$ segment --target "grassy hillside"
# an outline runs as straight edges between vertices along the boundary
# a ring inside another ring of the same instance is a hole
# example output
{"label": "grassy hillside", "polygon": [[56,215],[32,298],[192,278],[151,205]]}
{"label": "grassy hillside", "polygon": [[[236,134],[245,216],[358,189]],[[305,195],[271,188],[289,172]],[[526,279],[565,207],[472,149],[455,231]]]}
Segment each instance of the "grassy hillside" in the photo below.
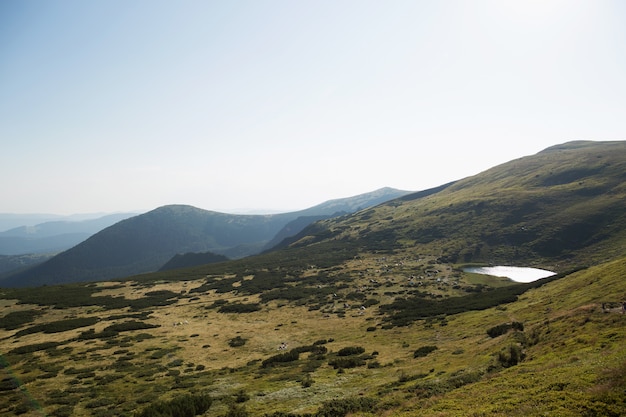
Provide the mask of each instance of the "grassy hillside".
{"label": "grassy hillside", "polygon": [[[437,275],[424,279],[419,291],[433,292],[433,299],[445,300],[482,294],[486,301],[496,289],[510,286],[506,280],[466,274],[426,259],[382,259],[354,261],[354,275],[332,268],[260,270],[188,280],[130,281],[4,291],[1,339],[4,374],[0,387],[0,413],[7,415],[134,415],[156,401],[172,401],[188,395],[207,395],[214,401],[208,415],[232,415],[243,407],[248,416],[284,412],[302,414],[326,410],[328,415],[342,415],[342,409],[363,406],[374,414],[397,415],[452,415],[624,415],[626,317],[619,305],[625,294],[626,257],[574,273],[522,293],[517,300],[478,310],[428,316],[398,327],[380,306],[416,291],[403,277],[410,271],[437,269]],[[398,266],[391,272],[381,271],[388,261]],[[459,283],[455,289],[441,282]]]}
{"label": "grassy hillside", "polygon": [[[616,209],[624,199],[624,143],[572,143],[503,165],[471,178],[309,227],[292,244],[280,250],[238,260],[130,277],[121,281],[0,290],[0,349],[4,374],[0,383],[0,414],[35,416],[154,416],[165,410],[180,410],[172,415],[269,416],[423,415],[428,416],[620,416],[626,414],[626,317],[620,303],[626,299],[623,210]],[[465,264],[492,262],[550,267],[559,274],[527,285],[462,271]]]}
{"label": "grassy hillside", "polygon": [[503,263],[515,265],[537,264],[560,270],[577,265],[586,265],[623,254],[622,248],[626,246],[626,209],[626,142],[573,142],[548,149],[536,155],[525,157],[493,168],[475,176],[461,180],[434,194],[413,194],[358,213],[352,216],[319,222],[301,233],[293,246],[305,246],[315,242],[333,240],[355,246],[361,251],[419,252],[438,254],[443,261],[454,263]]}

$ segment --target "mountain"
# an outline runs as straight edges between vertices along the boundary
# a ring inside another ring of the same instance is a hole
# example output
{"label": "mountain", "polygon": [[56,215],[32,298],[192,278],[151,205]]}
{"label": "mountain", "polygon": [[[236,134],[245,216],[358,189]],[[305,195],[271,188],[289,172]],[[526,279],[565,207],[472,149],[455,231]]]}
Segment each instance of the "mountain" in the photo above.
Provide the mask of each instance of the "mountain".
{"label": "mountain", "polygon": [[29,226],[22,226],[10,229],[0,233],[0,254],[10,255],[54,253],[68,249],[85,240],[90,236],[103,229],[122,220],[136,215],[136,213],[120,213],[107,215],[93,219],[71,221],[67,220],[59,221],[51,221]]}
{"label": "mountain", "polygon": [[286,224],[263,248],[265,251],[270,250],[282,242],[298,233],[307,226],[317,221],[355,212],[365,208],[377,205],[390,200],[410,194],[410,192],[393,189],[394,188],[385,187],[370,193],[357,196],[347,199],[341,199],[331,200],[303,211],[299,212],[300,216]]}
{"label": "mountain", "polygon": [[81,213],[68,215],[46,214],[27,214],[5,213],[0,213],[0,231],[4,231],[17,228],[24,226],[34,226],[50,222],[79,222],[101,218],[108,215],[105,213]]}
{"label": "mountain", "polygon": [[[460,417],[483,416],[626,416],[626,319],[624,299],[626,292],[626,221],[624,217],[626,142],[570,142],[493,168],[478,175],[335,218],[318,221],[275,250],[239,259],[143,274],[113,281],[0,289],[0,346],[4,368],[11,371],[0,379],[0,415],[117,415],[121,416],[194,415],[293,417],[368,415]],[[466,266],[492,264],[545,267],[557,274],[527,284],[468,271]],[[206,212],[184,206],[167,206],[140,220],[153,223],[176,216],[205,218]]]}
{"label": "mountain", "polygon": [[190,267],[193,266],[228,261],[228,258],[222,255],[214,254],[210,252],[205,252],[203,253],[193,253],[177,254],[158,270],[161,271],[165,271]]}
{"label": "mountain", "polygon": [[158,270],[174,256],[188,252],[208,252],[238,258],[260,252],[268,242],[290,222],[301,217],[315,215],[330,216],[338,210],[345,212],[360,209],[409,192],[385,188],[373,192],[343,199],[333,200],[301,211],[268,215],[237,215],[208,211],[189,206],[175,205],[161,207],[147,213],[124,220],[102,230],[76,246],[33,268],[8,277],[1,281],[2,286],[27,285],[39,285],[65,282],[88,281],[115,278]]}
{"label": "mountain", "polygon": [[11,273],[15,273],[15,271],[25,269],[33,265],[41,263],[53,257],[53,254],[25,254],[21,255],[0,255],[0,281],[2,277]]}
{"label": "mountain", "polygon": [[293,247],[345,242],[344,246],[361,250],[397,253],[419,251],[438,253],[441,260],[453,263],[465,262],[521,264],[546,264],[558,269],[566,265],[585,264],[623,253],[621,247],[626,247],[626,220],[626,142],[602,142],[576,141],[549,148],[535,155],[525,157],[500,165],[474,176],[460,180],[434,193],[414,193],[343,218],[330,219],[313,224],[290,240]]}

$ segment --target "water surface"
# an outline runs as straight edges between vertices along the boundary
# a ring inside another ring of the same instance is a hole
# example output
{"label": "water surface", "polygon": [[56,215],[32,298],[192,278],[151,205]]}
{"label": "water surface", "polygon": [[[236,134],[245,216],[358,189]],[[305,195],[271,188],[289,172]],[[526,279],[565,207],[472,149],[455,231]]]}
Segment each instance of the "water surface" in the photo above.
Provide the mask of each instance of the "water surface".
{"label": "water surface", "polygon": [[464,271],[467,272],[482,274],[500,277],[506,277],[516,282],[525,283],[531,282],[551,276],[556,275],[556,273],[551,271],[535,268],[507,266],[494,266],[492,267],[473,267],[465,268]]}

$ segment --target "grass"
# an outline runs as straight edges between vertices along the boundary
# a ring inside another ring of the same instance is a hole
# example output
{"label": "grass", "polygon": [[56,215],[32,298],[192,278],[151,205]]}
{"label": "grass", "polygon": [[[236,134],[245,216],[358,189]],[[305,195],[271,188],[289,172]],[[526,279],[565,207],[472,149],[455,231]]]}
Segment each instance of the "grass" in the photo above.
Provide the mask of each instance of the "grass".
{"label": "grass", "polygon": [[[175,303],[150,307],[148,315],[128,317],[129,308],[106,308],[90,306],[45,310],[23,328],[59,322],[69,315],[100,318],[91,328],[97,333],[113,325],[127,330],[108,338],[78,339],[84,327],[51,334],[37,333],[14,336],[20,329],[1,331],[2,349],[6,363],[5,374],[21,382],[22,390],[10,390],[0,403],[1,412],[10,415],[23,410],[15,406],[30,396],[51,416],[71,408],[72,415],[89,415],[111,409],[118,415],[130,415],[155,400],[170,401],[187,394],[211,396],[213,412],[226,414],[230,403],[239,398],[250,416],[276,412],[315,413],[329,400],[354,396],[371,398],[390,415],[413,415],[418,408],[423,415],[541,415],[545,413],[580,415],[626,409],[616,393],[623,388],[624,347],[626,314],[602,311],[602,303],[615,303],[626,293],[621,277],[626,273],[626,259],[582,271],[525,292],[517,301],[491,308],[412,322],[409,326],[384,328],[385,318],[375,306],[364,309],[343,306],[347,295],[358,289],[385,305],[408,288],[408,280],[385,281],[381,266],[393,264],[397,275],[403,269],[436,270],[449,278],[459,273],[458,280],[465,287],[472,280],[451,266],[405,259],[402,265],[392,257],[381,258],[375,256],[349,261],[353,273],[346,286],[318,310],[306,304],[277,300],[261,303],[259,294],[191,290],[202,287],[205,280],[160,282],[139,287],[134,282],[99,284],[98,289],[113,297],[138,297],[138,293],[178,294]],[[284,351],[321,342],[328,352],[318,355],[304,350],[296,360],[264,368],[261,362]],[[498,366],[497,355],[513,345],[522,345],[526,359],[513,367]],[[234,305],[259,303],[260,310],[243,313],[223,313],[216,308],[206,309],[220,299]],[[354,367],[334,367],[340,352],[356,351],[365,364]],[[492,339],[486,331],[500,323],[523,322],[523,331],[512,330]],[[44,343],[54,343],[30,353],[28,347]],[[6,353],[18,347],[26,348],[24,353]],[[246,341],[231,347],[232,339]],[[329,275],[342,271],[318,270]],[[426,345],[429,353],[417,355]],[[435,290],[437,282],[433,275],[431,287]],[[377,275],[374,279],[362,271]]]}

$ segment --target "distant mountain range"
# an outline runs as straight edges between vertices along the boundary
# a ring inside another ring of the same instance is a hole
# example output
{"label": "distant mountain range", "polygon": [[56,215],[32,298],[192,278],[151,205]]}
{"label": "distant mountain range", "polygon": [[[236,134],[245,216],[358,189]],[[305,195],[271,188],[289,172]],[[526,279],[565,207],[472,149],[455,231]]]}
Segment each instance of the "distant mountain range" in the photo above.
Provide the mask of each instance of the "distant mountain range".
{"label": "distant mountain range", "polygon": [[36,254],[58,252],[69,248],[83,241],[95,233],[109,226],[127,218],[137,215],[136,213],[117,213],[86,220],[64,220],[50,221],[33,225],[24,225],[0,232],[0,255]]}
{"label": "distant mountain range", "polygon": [[[125,219],[105,228],[77,245],[43,263],[0,280],[1,286],[26,286],[81,281],[109,279],[158,270],[175,256],[189,252],[198,253],[209,252],[231,258],[239,258],[255,254],[267,249],[269,244],[297,233],[315,220],[353,212],[411,193],[390,188],[385,188],[348,198],[332,200],[304,210],[287,213],[264,215],[238,215],[214,212],[183,205],[172,205],[161,207],[147,213]],[[25,240],[30,228],[19,228],[5,233],[14,235],[7,237]],[[48,225],[39,232],[42,237],[52,233],[53,225]]]}
{"label": "distant mountain range", "polygon": [[[37,226],[43,223],[54,222],[80,222],[90,220],[94,220],[111,215],[113,213],[82,213],[67,215],[36,213],[29,214],[7,213],[0,213],[0,232],[6,231],[24,226]],[[134,214],[138,214],[136,211]]]}
{"label": "distant mountain range", "polygon": [[[118,214],[100,215],[88,214],[67,216],[0,214],[0,224],[13,225],[17,222],[23,222],[20,226],[9,229],[0,233],[0,277],[5,274],[43,262],[57,254],[78,244],[99,231],[119,221],[136,215],[136,213],[116,213]],[[36,222],[50,219],[59,219],[40,223]]]}
{"label": "distant mountain range", "polygon": [[626,212],[623,207],[626,196],[626,142],[575,141],[551,147],[541,152],[502,164],[474,176],[415,193],[386,189],[346,199],[333,200],[299,212],[265,215],[238,215],[219,213],[182,205],[164,206],[144,214],[123,220],[95,234],[85,241],[43,263],[0,280],[0,286],[27,286],[120,278],[161,269],[175,256],[188,253],[203,254],[182,257],[168,267],[189,267],[198,262],[220,261],[215,255],[222,255],[234,260],[258,254],[261,260],[266,252],[268,264],[279,260],[307,257],[312,265],[342,256],[352,259],[360,253],[403,254],[410,258],[421,252],[438,254],[438,262],[449,264],[468,263],[553,266],[556,271],[566,266],[587,265],[622,254],[626,239]]}

